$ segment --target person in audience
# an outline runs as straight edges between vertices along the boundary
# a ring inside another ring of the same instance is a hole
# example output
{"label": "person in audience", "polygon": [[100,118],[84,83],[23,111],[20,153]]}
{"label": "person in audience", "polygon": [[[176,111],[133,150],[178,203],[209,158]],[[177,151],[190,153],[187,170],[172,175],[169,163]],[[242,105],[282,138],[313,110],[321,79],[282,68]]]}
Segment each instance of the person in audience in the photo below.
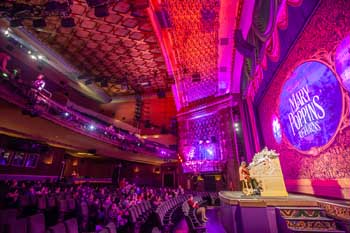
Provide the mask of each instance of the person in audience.
{"label": "person in audience", "polygon": [[123,178],[120,182],[119,186],[120,188],[124,188],[125,187],[127,183],[125,178]]}
{"label": "person in audience", "polygon": [[43,74],[39,74],[33,84],[33,88],[34,88],[38,91],[42,91],[45,87],[46,83],[44,79],[45,76]]}
{"label": "person in audience", "polygon": [[181,195],[185,194],[185,192],[182,186],[180,184],[178,187],[178,194]]}
{"label": "person in audience", "polygon": [[194,201],[193,196],[194,195],[190,195],[188,201],[187,201],[190,207],[196,209],[196,213],[198,217],[199,215],[201,219],[204,223],[205,222],[209,219],[206,216],[206,209],[204,207],[200,207],[197,201]]}
{"label": "person in audience", "polygon": [[[25,212],[20,205],[20,197],[25,196],[29,201],[30,207],[34,212],[38,212],[38,197],[46,196],[51,198],[54,197],[56,202],[63,199],[74,199],[77,203],[76,215],[80,227],[86,232],[95,232],[98,226],[102,226],[112,220],[116,225],[118,233],[127,233],[132,231],[133,223],[132,225],[130,213],[132,207],[141,208],[138,205],[144,201],[149,201],[154,208],[162,206],[162,203],[184,193],[183,189],[180,185],[177,189],[165,188],[161,188],[141,187],[134,184],[129,184],[124,178],[122,187],[116,187],[116,185],[99,185],[87,183],[81,184],[72,184],[46,181],[40,182],[25,181],[18,183],[15,179],[11,182],[5,182],[1,187],[0,192],[3,198],[0,202],[0,207],[13,208],[17,208],[21,216],[25,217],[30,212]],[[196,211],[203,221],[207,220],[204,207],[198,207],[198,203],[194,202],[192,197],[189,201],[190,206],[197,209]],[[85,221],[82,215],[81,205],[83,201],[87,204],[87,218]],[[49,222],[56,222],[58,217],[50,214],[50,218]]]}
{"label": "person in audience", "polygon": [[5,203],[7,204],[7,207],[12,208],[17,208],[19,204],[19,191],[18,184],[16,180],[13,180],[11,186],[10,186],[6,195]]}
{"label": "person in audience", "polygon": [[11,60],[11,57],[7,54],[3,52],[0,52],[0,70],[5,73],[9,74],[10,73],[7,68],[8,61]]}
{"label": "person in audience", "polygon": [[78,176],[78,172],[77,174],[76,170],[73,170],[72,175],[70,175],[74,178],[77,178]]}

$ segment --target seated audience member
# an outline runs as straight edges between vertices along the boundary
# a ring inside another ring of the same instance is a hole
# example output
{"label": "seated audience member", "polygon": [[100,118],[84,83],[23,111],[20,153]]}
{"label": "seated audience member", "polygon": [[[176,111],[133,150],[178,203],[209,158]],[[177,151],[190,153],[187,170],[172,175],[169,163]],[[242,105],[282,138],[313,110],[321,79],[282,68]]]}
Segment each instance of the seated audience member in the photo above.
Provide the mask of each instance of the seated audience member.
{"label": "seated audience member", "polygon": [[[73,199],[77,201],[76,209],[73,213],[78,220],[79,227],[86,232],[95,232],[97,228],[101,228],[110,221],[113,221],[116,225],[118,233],[127,233],[132,231],[133,226],[130,220],[129,212],[131,208],[145,201],[149,201],[153,207],[159,207],[165,200],[170,200],[184,192],[180,185],[178,189],[164,188],[160,188],[140,187],[134,184],[129,184],[124,178],[122,182],[122,187],[111,186],[107,185],[86,183],[82,184],[73,184],[51,181],[39,182],[41,181],[21,181],[19,185],[16,180],[9,182],[0,183],[0,207],[5,208],[17,208],[19,216],[25,217],[37,212],[38,198],[45,196],[49,199],[54,199],[54,206],[50,207],[48,219],[49,224],[57,222],[58,218],[55,209],[58,205],[55,201],[62,199]],[[206,221],[204,207],[199,207],[197,203],[192,203],[193,208],[199,209],[195,211],[202,216],[203,221]],[[82,211],[81,203],[86,203],[87,205],[84,209],[84,218]],[[23,202],[27,208],[22,207]]]}
{"label": "seated audience member", "polygon": [[6,200],[5,202],[8,208],[17,208],[19,204],[19,191],[18,184],[16,180],[13,180],[11,186],[10,186],[6,195]]}
{"label": "seated audience member", "polygon": [[193,200],[193,195],[190,195],[188,201],[187,201],[190,207],[196,209],[196,212],[197,216],[200,216],[202,221],[205,222],[209,219],[206,216],[206,211],[204,207],[200,207],[198,203],[198,202]]}
{"label": "seated audience member", "polygon": [[7,64],[10,59],[11,61],[11,57],[7,54],[2,52],[0,52],[0,69],[1,71],[6,73],[10,73],[7,68]]}
{"label": "seated audience member", "polygon": [[46,77],[42,74],[39,74],[33,84],[33,88],[34,88],[38,91],[42,91],[44,89],[45,85],[44,77]]}
{"label": "seated audience member", "polygon": [[178,194],[181,195],[185,194],[185,192],[182,186],[180,184],[178,187]]}

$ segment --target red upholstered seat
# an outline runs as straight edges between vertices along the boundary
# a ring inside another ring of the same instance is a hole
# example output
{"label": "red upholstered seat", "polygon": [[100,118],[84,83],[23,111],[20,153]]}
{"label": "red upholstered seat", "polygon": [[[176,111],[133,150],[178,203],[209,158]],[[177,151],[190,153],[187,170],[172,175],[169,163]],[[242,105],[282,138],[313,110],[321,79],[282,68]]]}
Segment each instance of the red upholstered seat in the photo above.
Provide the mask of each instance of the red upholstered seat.
{"label": "red upholstered seat", "polygon": [[35,214],[37,215],[30,216],[27,218],[28,224],[28,233],[45,233],[45,218],[43,214]]}
{"label": "red upholstered seat", "polygon": [[64,212],[64,213],[68,211],[68,207],[67,202],[66,200],[59,200],[58,204],[59,202],[59,210],[60,212]]}
{"label": "red upholstered seat", "polygon": [[65,224],[63,223],[60,223],[56,224],[56,225],[49,228],[49,232],[52,233],[64,233],[68,232],[66,230]]}
{"label": "red upholstered seat", "polygon": [[109,233],[109,230],[106,228],[103,229],[98,232],[99,233]]}
{"label": "red upholstered seat", "polygon": [[45,210],[47,206],[46,200],[46,196],[42,196],[38,197],[38,209],[43,210]]}
{"label": "red upholstered seat", "polygon": [[112,222],[111,222],[107,224],[106,227],[109,231],[109,233],[117,233],[115,224]]}
{"label": "red upholstered seat", "polygon": [[27,219],[25,218],[21,218],[23,219],[18,219],[7,225],[6,226],[6,232],[9,233],[27,233]]}
{"label": "red upholstered seat", "polygon": [[6,230],[4,229],[6,224],[9,224],[15,221],[16,219],[17,214],[17,210],[15,209],[5,209],[0,211],[0,233],[2,233]]}
{"label": "red upholstered seat", "polygon": [[67,202],[67,206],[69,211],[75,210],[76,204],[74,199],[68,199]]}
{"label": "red upholstered seat", "polygon": [[77,219],[75,218],[71,218],[73,219],[69,219],[64,222],[66,228],[66,232],[69,233],[79,233],[78,230],[78,226]]}

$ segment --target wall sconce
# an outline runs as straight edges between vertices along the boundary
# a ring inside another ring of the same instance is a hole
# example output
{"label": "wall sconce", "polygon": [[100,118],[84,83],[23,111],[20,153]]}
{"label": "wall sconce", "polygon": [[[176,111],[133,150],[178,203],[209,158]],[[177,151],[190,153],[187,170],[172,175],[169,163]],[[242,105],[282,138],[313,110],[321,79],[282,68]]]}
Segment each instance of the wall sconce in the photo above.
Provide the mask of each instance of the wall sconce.
{"label": "wall sconce", "polygon": [[138,173],[139,171],[139,167],[135,167],[134,169],[134,173]]}
{"label": "wall sconce", "polygon": [[153,173],[158,174],[160,174],[160,168],[156,167],[154,168],[153,169]]}
{"label": "wall sconce", "polygon": [[43,159],[43,163],[47,165],[52,165],[53,161],[53,154],[46,154]]}
{"label": "wall sconce", "polygon": [[72,166],[76,167],[77,165],[78,167],[78,159],[74,159],[72,162]]}

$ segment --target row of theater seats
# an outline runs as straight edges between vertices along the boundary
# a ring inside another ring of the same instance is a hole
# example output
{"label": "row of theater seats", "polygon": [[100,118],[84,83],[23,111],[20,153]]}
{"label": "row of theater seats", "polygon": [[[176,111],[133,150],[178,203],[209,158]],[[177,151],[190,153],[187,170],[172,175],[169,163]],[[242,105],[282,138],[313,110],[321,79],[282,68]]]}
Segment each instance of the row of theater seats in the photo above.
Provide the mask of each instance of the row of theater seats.
{"label": "row of theater seats", "polygon": [[35,206],[39,212],[45,213],[46,218],[47,216],[48,225],[52,225],[54,223],[58,221],[62,221],[68,217],[77,216],[79,220],[80,226],[81,229],[85,229],[88,223],[89,215],[88,206],[85,201],[78,202],[80,201],[75,200],[70,192],[61,192],[61,193],[46,195],[42,195],[38,196],[35,203],[32,204],[33,200],[29,200],[27,196],[23,195],[19,196],[20,202],[19,206],[23,209],[29,208],[35,210]]}
{"label": "row of theater seats", "polygon": [[69,219],[50,228],[46,230],[45,218],[44,214],[41,213],[33,215],[27,217],[17,218],[17,209],[8,209],[0,211],[0,233],[46,233],[44,232],[51,233],[78,233],[78,224],[76,218]]}
{"label": "row of theater seats", "polygon": [[[76,218],[72,218],[59,223],[46,229],[45,225],[45,216],[42,214],[37,214],[23,218],[17,218],[17,210],[15,209],[0,210],[0,233],[79,233],[78,228],[78,223]],[[115,223],[110,222],[97,233],[117,233]]]}
{"label": "row of theater seats", "polygon": [[129,210],[130,218],[131,222],[134,226],[139,227],[140,225],[145,223],[152,213],[153,211],[152,205],[151,205],[150,201],[142,201],[142,202],[136,205],[137,206],[132,206]]}
{"label": "row of theater seats", "polygon": [[160,227],[164,233],[171,232],[172,229],[181,217],[181,206],[183,202],[187,200],[187,196],[186,195],[182,195],[177,197],[163,203],[157,207],[156,212],[155,210],[160,226]]}
{"label": "row of theater seats", "polygon": [[117,233],[116,227],[114,223],[112,222],[111,222],[107,224],[104,228],[97,232],[98,233]]}
{"label": "row of theater seats", "polygon": [[[198,219],[198,217],[196,214],[196,209],[190,207],[187,201],[184,201],[182,205],[182,209],[183,215],[184,215],[188,226],[193,233],[203,233],[207,232],[206,228],[205,223]],[[195,202],[196,200],[201,207],[206,201],[201,198],[203,197],[200,197],[197,196],[193,198]]]}

